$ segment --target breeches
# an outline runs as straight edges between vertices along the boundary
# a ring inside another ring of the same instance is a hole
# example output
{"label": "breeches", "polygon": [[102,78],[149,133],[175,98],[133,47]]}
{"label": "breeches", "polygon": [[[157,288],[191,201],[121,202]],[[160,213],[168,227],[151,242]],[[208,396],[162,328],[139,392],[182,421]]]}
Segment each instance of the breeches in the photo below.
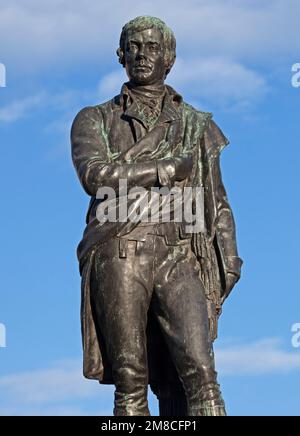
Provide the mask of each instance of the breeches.
{"label": "breeches", "polygon": [[147,399],[148,373],[146,328],[149,306],[157,320],[186,395],[189,414],[193,414],[205,397],[205,387],[209,387],[211,394],[215,389],[215,399],[220,397],[216,377],[212,347],[209,335],[209,326],[205,293],[202,282],[199,277],[199,264],[191,248],[190,240],[184,240],[182,245],[168,246],[162,236],[149,234],[144,242],[113,238],[101,245],[97,250],[91,276],[91,300],[96,318],[96,322],[104,337],[107,355],[112,368],[112,373],[115,386],[115,415],[149,415]]}

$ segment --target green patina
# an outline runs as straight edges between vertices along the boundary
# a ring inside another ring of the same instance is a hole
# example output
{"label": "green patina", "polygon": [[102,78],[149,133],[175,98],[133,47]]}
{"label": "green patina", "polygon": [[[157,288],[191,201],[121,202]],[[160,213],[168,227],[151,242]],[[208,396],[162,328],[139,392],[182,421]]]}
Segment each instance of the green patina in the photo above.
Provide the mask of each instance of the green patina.
{"label": "green patina", "polygon": [[158,18],[150,16],[140,16],[130,21],[123,27],[122,32],[123,35],[130,32],[134,32],[148,29],[155,28],[159,29],[163,35],[165,39],[167,39],[170,41],[175,38],[173,31],[161,20]]}
{"label": "green patina", "polygon": [[112,152],[110,147],[108,133],[106,129],[105,128],[103,120],[99,123],[99,124],[101,135],[105,144],[107,152],[108,161],[111,162],[113,162],[119,155],[119,153],[117,152]]}

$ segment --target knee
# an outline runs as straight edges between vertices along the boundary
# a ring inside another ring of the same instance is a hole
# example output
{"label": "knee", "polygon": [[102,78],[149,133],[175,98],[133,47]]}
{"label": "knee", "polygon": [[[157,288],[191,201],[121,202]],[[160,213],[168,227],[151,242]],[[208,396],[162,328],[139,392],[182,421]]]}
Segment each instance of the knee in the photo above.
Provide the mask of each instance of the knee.
{"label": "knee", "polygon": [[117,368],[113,368],[113,375],[114,383],[118,391],[123,392],[128,394],[136,392],[137,389],[145,388],[148,383],[148,372],[147,367],[136,365],[128,365]]}

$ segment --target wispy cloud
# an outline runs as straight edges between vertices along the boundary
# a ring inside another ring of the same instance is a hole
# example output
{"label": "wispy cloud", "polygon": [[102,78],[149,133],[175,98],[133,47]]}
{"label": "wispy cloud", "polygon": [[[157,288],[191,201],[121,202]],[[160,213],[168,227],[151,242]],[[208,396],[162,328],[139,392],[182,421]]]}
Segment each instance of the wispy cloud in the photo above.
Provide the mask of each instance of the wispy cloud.
{"label": "wispy cloud", "polygon": [[177,61],[176,67],[170,74],[170,78],[169,82],[186,95],[196,100],[203,99],[210,102],[214,101],[214,104],[229,106],[237,105],[246,107],[265,95],[268,90],[268,86],[265,79],[256,71],[230,59],[220,57],[216,58],[207,57],[209,58],[191,59],[187,60],[179,59]]}
{"label": "wispy cloud", "polygon": [[[94,93],[90,93],[83,89],[82,91],[72,90],[65,90],[62,92],[58,91],[52,94],[49,90],[42,90],[32,95],[17,99],[10,102],[3,106],[3,103],[0,107],[0,123],[12,123],[27,117],[28,118],[35,116],[38,112],[47,111],[48,114],[50,109],[53,114],[59,113],[62,114],[64,119],[72,117],[83,102],[91,101],[94,97]],[[60,124],[62,120],[60,117]]]}
{"label": "wispy cloud", "polygon": [[[57,362],[49,368],[3,376],[0,379],[0,415],[84,415],[88,414],[105,415],[111,415],[113,400],[113,386],[100,385],[94,381],[85,380],[82,375],[81,361],[76,359]],[[281,340],[272,338],[242,345],[235,345],[216,350],[217,369],[222,376],[256,376],[268,374],[282,374],[296,371],[300,371],[300,352],[288,352],[282,349]]]}
{"label": "wispy cloud", "polygon": [[[68,360],[55,363],[52,367],[35,371],[20,373],[4,376],[0,378],[0,415],[77,415],[94,414],[103,415],[112,414],[107,400],[112,401],[112,395],[113,391],[111,386],[100,386],[95,380],[94,382],[85,380],[82,374],[81,362],[77,360],[72,361]],[[88,411],[85,404],[87,400],[95,398],[95,407],[89,407]]]}
{"label": "wispy cloud", "polygon": [[216,351],[218,369],[221,374],[229,376],[234,375],[252,375],[275,374],[286,373],[294,371],[300,371],[300,351],[286,351],[282,349],[281,339],[275,338],[270,338],[263,340],[248,344],[230,346]]}
{"label": "wispy cloud", "polygon": [[38,94],[14,101],[2,108],[0,108],[0,122],[10,123],[18,120],[25,117],[32,111],[40,107],[46,99],[47,93],[43,92],[38,93]]}

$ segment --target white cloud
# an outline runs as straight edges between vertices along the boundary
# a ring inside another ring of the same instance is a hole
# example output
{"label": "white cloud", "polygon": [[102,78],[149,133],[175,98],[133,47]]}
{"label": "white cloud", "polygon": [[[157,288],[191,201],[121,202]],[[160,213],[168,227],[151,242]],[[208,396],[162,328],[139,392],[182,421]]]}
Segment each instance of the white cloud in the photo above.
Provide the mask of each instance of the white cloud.
{"label": "white cloud", "polygon": [[27,115],[30,111],[34,110],[42,105],[43,101],[46,101],[46,93],[40,92],[38,94],[14,101],[3,108],[0,107],[0,122],[4,122],[8,123],[16,121],[22,118]]}
{"label": "white cloud", "polygon": [[31,403],[40,403],[64,400],[73,397],[78,397],[82,398],[96,394],[95,383],[86,383],[80,373],[80,367],[77,360],[74,362],[63,362],[55,364],[53,368],[18,374],[10,375],[0,378],[0,383],[1,389],[8,389],[8,396],[10,396],[22,398],[23,401]]}
{"label": "white cloud", "polygon": [[[55,112],[63,113],[64,119],[69,119],[83,102],[91,101],[95,93],[90,93],[85,90],[81,91],[71,90],[66,90],[62,92],[51,93],[45,90],[36,93],[36,94],[15,100],[2,107],[0,105],[0,122],[7,123],[15,122],[26,117],[30,117],[37,112],[44,110],[49,111],[49,109]],[[60,126],[63,120],[60,117]]]}
{"label": "white cloud", "polygon": [[265,94],[267,90],[266,80],[255,71],[248,68],[237,62],[224,58],[202,58],[204,59],[188,60],[178,59],[174,71],[170,73],[170,78],[169,82],[185,94],[191,96],[195,99],[210,99],[228,105],[240,103],[250,103]]}
{"label": "white cloud", "polygon": [[[76,360],[58,362],[50,368],[17,374],[7,375],[0,378],[0,415],[83,415],[87,413],[95,413],[99,415],[111,414],[111,410],[109,410],[108,402],[113,400],[113,390],[112,386],[101,386],[95,381],[89,381],[84,379],[82,373],[81,362]],[[86,402],[91,398],[95,398],[95,406],[92,410],[87,410]]]}
{"label": "white cloud", "polygon": [[169,0],[153,0],[150,4],[144,0],[131,2],[129,8],[127,3],[120,0],[101,1],[95,0],[86,1],[78,0],[54,0],[50,3],[39,0],[11,0],[0,5],[0,40],[5,42],[2,47],[3,62],[17,64],[20,74],[28,70],[35,71],[49,65],[59,70],[67,65],[80,65],[84,68],[84,63],[98,59],[99,63],[117,61],[115,52],[122,24],[137,15],[148,14],[159,16],[173,28],[177,37],[180,56],[223,56],[241,60],[258,59],[265,64],[299,52],[300,42],[298,35],[298,21],[300,6],[298,0],[229,0],[225,2],[221,0],[189,0],[185,2],[173,0],[171,8]]}
{"label": "white cloud", "polygon": [[231,376],[232,375],[252,375],[275,374],[286,373],[294,371],[300,371],[300,353],[295,351],[291,352],[286,351],[281,348],[281,341],[276,338],[272,338],[253,343],[241,345],[236,345],[222,349],[218,349],[216,352],[217,365],[219,372],[223,375]]}

